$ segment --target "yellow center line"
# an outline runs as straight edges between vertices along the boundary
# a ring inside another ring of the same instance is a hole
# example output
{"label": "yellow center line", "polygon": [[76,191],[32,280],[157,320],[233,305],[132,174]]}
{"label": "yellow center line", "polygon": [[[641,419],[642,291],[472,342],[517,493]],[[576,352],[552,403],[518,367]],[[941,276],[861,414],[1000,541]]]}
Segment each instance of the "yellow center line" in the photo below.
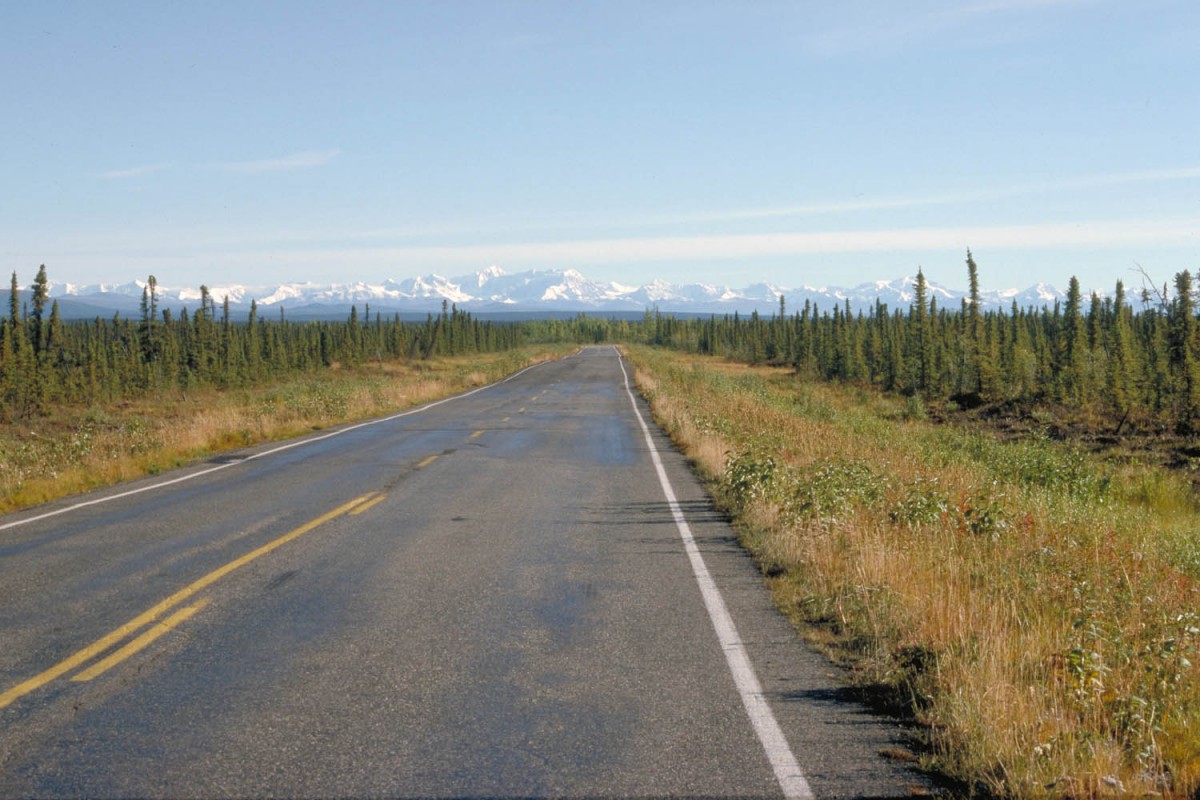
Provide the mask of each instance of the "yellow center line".
{"label": "yellow center line", "polygon": [[386,494],[379,494],[379,495],[350,511],[350,516],[356,516],[365,512],[381,502],[386,498]]}
{"label": "yellow center line", "polygon": [[143,634],[100,661],[70,679],[74,682],[82,682],[89,681],[143,649],[160,637],[194,615],[210,602],[210,598],[204,598],[195,604],[179,610],[163,621],[155,624]]}
{"label": "yellow center line", "polygon": [[35,690],[95,657],[226,575],[240,567],[371,499],[376,494],[372,492],[357,498],[317,518],[215,570],[173,594],[133,619],[41,673],[0,694],[0,708],[4,708],[17,699]]}
{"label": "yellow center line", "polygon": [[477,430],[468,437],[472,440],[479,438],[485,432],[482,430]]}
{"label": "yellow center line", "polygon": [[505,416],[501,421],[502,423],[506,423],[511,420],[511,416]]}
{"label": "yellow center line", "polygon": [[526,408],[525,407],[521,407],[518,411],[519,414],[524,414],[526,410]]}
{"label": "yellow center line", "polygon": [[427,457],[418,463],[416,466],[418,469],[423,468],[434,462],[440,455],[435,454]]}

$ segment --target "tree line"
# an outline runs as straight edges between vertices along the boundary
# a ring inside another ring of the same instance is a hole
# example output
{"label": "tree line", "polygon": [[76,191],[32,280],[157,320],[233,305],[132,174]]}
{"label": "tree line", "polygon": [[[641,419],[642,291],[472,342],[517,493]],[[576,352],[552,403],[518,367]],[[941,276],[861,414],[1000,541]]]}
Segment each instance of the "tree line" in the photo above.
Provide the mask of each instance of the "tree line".
{"label": "tree line", "polygon": [[14,272],[8,317],[0,322],[0,409],[9,419],[45,412],[53,403],[110,401],[140,392],[238,386],[333,365],[501,351],[530,342],[641,342],[755,363],[787,365],[803,376],[856,383],[931,400],[952,400],[968,407],[992,402],[1054,403],[1088,410],[1109,417],[1117,434],[1129,421],[1186,435],[1200,434],[1200,338],[1193,276],[1186,270],[1175,275],[1172,284],[1141,289],[1141,310],[1136,312],[1121,280],[1110,297],[1085,296],[1072,276],[1065,301],[1042,307],[984,309],[980,298],[978,268],[969,250],[966,259],[969,292],[957,308],[940,307],[919,269],[908,308],[891,309],[880,301],[866,311],[853,311],[847,303],[823,309],[808,301],[790,313],[782,296],[778,313],[679,318],[649,310],[637,321],[580,316],[510,323],[481,321],[451,305],[415,324],[352,307],[346,321],[293,321],[263,317],[253,301],[246,320],[232,320],[227,297],[219,308],[204,286],[200,306],[192,313],[162,309],[153,275],[146,283],[139,318],[64,322],[50,297],[44,265],[32,285],[28,309],[20,301]]}
{"label": "tree line", "polygon": [[931,400],[948,399],[970,407],[992,402],[1052,403],[1082,408],[1109,416],[1117,434],[1132,417],[1157,429],[1192,435],[1200,431],[1200,330],[1196,318],[1196,286],[1188,270],[1175,275],[1172,285],[1141,289],[1141,311],[1135,313],[1121,280],[1110,297],[1083,296],[1078,279],[1072,276],[1065,300],[1051,306],[984,310],[980,298],[977,266],[969,250],[966,260],[970,290],[958,308],[940,308],[920,270],[913,285],[913,300],[907,309],[890,309],[880,301],[866,312],[853,312],[848,303],[823,310],[808,302],[789,316],[782,297],[778,314],[681,319],[655,314],[646,318],[646,342],[755,363],[791,365],[798,373],[824,379],[862,383]]}
{"label": "tree line", "polygon": [[227,296],[219,307],[206,287],[201,287],[201,305],[190,315],[185,307],[176,314],[162,306],[154,276],[150,276],[143,292],[139,319],[98,318],[90,322],[67,322],[61,318],[56,300],[49,299],[47,271],[43,265],[30,288],[28,302],[21,302],[16,272],[11,279],[8,315],[0,321],[0,413],[9,420],[43,414],[55,404],[107,402],[148,392],[248,385],[290,374],[364,362],[494,352],[516,347],[525,340],[520,326],[482,321],[444,302],[441,314],[430,314],[424,322],[415,323],[371,313],[368,305],[361,317],[355,305],[345,321],[287,321],[282,311],[276,320],[260,314],[254,301],[245,320],[233,320]]}

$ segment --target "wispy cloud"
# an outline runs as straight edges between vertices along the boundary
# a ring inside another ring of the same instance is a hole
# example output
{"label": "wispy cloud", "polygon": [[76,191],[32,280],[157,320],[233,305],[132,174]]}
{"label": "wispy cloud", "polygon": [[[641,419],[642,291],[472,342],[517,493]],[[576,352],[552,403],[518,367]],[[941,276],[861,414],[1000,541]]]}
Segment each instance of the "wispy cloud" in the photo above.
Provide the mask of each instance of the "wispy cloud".
{"label": "wispy cloud", "polygon": [[[984,202],[1000,199],[1113,187],[1200,179],[1200,165],[1154,169],[1120,171],[988,187],[970,191],[948,191],[909,195],[840,199],[790,205],[641,214],[635,217],[612,216],[571,217],[564,219],[544,217],[532,222],[459,221],[451,224],[421,225],[404,228],[384,228],[338,232],[336,238],[346,241],[452,237],[462,235],[486,235],[499,232],[546,233],[557,230],[633,229],[642,230],[680,225],[733,223],[841,215],[862,212]],[[277,239],[282,242],[318,242],[332,237],[318,231],[280,233]]]}
{"label": "wispy cloud", "polygon": [[1097,220],[1082,222],[995,226],[938,227],[797,233],[601,238],[563,241],[398,247],[322,248],[251,254],[258,258],[276,257],[294,264],[351,263],[417,267],[515,263],[525,265],[599,265],[677,261],[703,262],[820,254],[907,251],[965,251],[968,246],[977,249],[1011,249],[1132,246],[1154,247],[1196,243],[1200,236],[1200,217],[1165,220]]}
{"label": "wispy cloud", "polygon": [[[67,271],[74,269],[97,276],[87,280],[109,280],[133,267],[161,276],[170,271],[195,275],[195,282],[212,282],[214,274],[255,274],[262,280],[335,280],[349,272],[360,275],[471,271],[496,262],[521,269],[573,267],[645,275],[650,268],[681,271],[680,279],[723,272],[727,277],[785,265],[790,275],[837,283],[843,278],[828,272],[828,263],[843,255],[869,254],[871,263],[931,266],[935,263],[959,263],[967,248],[1008,265],[1005,281],[1031,265],[1091,262],[1095,253],[1110,251],[1109,264],[1120,252],[1144,261],[1161,255],[1169,260],[1200,245],[1200,216],[1159,220],[1135,219],[1094,219],[1086,222],[985,226],[862,229],[803,233],[591,238],[513,242],[395,246],[346,246],[341,236],[288,245],[246,241],[222,243],[153,239],[130,246],[130,238],[69,243],[52,236],[53,246],[22,246]],[[1002,250],[1013,258],[1000,258]]]}
{"label": "wispy cloud", "polygon": [[982,0],[962,7],[957,12],[966,15],[986,14],[1018,11],[1030,9],[1076,5],[1089,0]]}
{"label": "wispy cloud", "polygon": [[922,194],[907,196],[824,202],[786,206],[723,210],[664,218],[653,222],[708,222],[782,218],[965,203],[1070,191],[1151,183],[1200,179],[1200,166],[1105,173],[1070,177],[993,187],[971,191]]}
{"label": "wispy cloud", "polygon": [[[408,239],[450,239],[461,236],[479,237],[500,233],[541,237],[555,231],[612,229],[641,230],[682,225],[734,223],[841,215],[863,212],[992,201],[997,199],[1141,184],[1200,179],[1200,165],[1082,175],[982,188],[977,190],[936,192],[921,194],[843,199],[764,207],[734,208],[641,214],[637,216],[542,216],[535,220],[459,220],[449,223],[326,232],[315,230],[277,232],[270,237],[281,245],[307,243],[319,246],[322,241],[396,241]],[[263,239],[262,232],[256,232],[240,239],[241,244]]]}
{"label": "wispy cloud", "polygon": [[[326,150],[310,150],[293,153],[281,157],[246,161],[218,162],[200,165],[205,168],[231,172],[252,173],[292,171],[318,167],[329,163],[342,153],[338,148]],[[176,164],[168,162],[161,162],[120,169],[110,170],[100,173],[100,177],[107,180],[123,180],[163,172],[174,168]]]}
{"label": "wispy cloud", "polygon": [[130,168],[123,169],[111,170],[101,173],[100,177],[107,179],[126,179],[161,172],[170,169],[173,165],[169,163],[156,163],[154,164],[142,165]]}
{"label": "wispy cloud", "polygon": [[[1013,16],[1023,12],[1036,12],[1048,9],[1092,4],[1097,0],[981,0],[977,2],[925,10],[908,3],[871,6],[863,17],[844,26],[827,28],[805,37],[804,42],[811,54],[820,57],[836,57],[866,53],[895,53],[952,31],[1003,15]],[[848,6],[860,11],[862,6]]]}
{"label": "wispy cloud", "polygon": [[314,168],[328,164],[340,155],[340,149],[331,149],[327,150],[307,150],[279,157],[245,161],[219,162],[207,165],[211,168],[230,172],[253,173],[291,171]]}
{"label": "wispy cloud", "polygon": [[1031,184],[1030,187],[1053,189],[1064,188],[1069,189],[1102,186],[1111,186],[1138,183],[1180,180],[1200,178],[1200,166],[1181,167],[1146,170],[1116,172],[1070,178],[1039,184]]}

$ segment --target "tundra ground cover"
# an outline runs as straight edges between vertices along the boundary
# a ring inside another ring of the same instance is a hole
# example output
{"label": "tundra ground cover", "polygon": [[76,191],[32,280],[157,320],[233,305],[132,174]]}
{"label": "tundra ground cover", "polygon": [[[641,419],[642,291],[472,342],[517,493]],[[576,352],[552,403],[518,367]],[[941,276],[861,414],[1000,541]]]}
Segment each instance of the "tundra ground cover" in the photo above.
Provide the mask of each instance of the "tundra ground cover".
{"label": "tundra ground cover", "polygon": [[288,437],[353,420],[375,416],[437,399],[496,380],[526,365],[572,350],[573,345],[555,345],[487,354],[377,363],[301,374],[236,389],[207,388],[187,393],[173,391],[139,396],[108,405],[57,405],[51,414],[0,424],[0,513],[175,467],[219,451]]}
{"label": "tundra ground cover", "polygon": [[849,666],[858,683],[885,689],[920,721],[927,741],[926,764],[974,791],[1012,797],[1090,797],[1120,794],[1194,796],[1200,786],[1200,681],[1194,664],[1200,644],[1200,514],[1188,480],[1153,466],[1105,463],[1071,446],[1036,436],[1006,442],[984,431],[927,422],[921,405],[911,399],[799,379],[788,369],[745,366],[708,357],[637,347],[630,349],[639,384],[660,422],[688,453],[763,568],[780,606],[812,637]]}

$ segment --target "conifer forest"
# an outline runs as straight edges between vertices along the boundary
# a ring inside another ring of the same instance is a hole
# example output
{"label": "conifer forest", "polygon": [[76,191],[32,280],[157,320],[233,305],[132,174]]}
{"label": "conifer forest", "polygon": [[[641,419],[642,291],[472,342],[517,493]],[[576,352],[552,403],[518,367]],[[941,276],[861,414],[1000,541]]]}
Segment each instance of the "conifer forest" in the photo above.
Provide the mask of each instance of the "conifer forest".
{"label": "conifer forest", "polygon": [[529,342],[638,342],[757,364],[787,365],[803,376],[863,385],[928,401],[948,401],[969,409],[986,403],[1051,404],[1081,409],[1111,434],[1133,429],[1189,436],[1200,430],[1200,340],[1193,275],[1183,270],[1162,286],[1146,282],[1133,295],[1119,280],[1110,296],[1084,295],[1077,279],[1071,278],[1065,302],[1043,307],[984,309],[979,302],[979,269],[968,251],[966,263],[970,292],[958,308],[941,307],[930,295],[923,272],[918,272],[908,308],[889,308],[880,302],[866,313],[839,306],[789,308],[783,296],[776,314],[677,317],[650,309],[636,321],[579,316],[575,319],[513,322],[482,321],[452,305],[418,323],[351,307],[345,321],[288,321],[283,313],[264,316],[253,303],[246,318],[233,319],[227,299],[219,306],[203,286],[200,306],[194,313],[162,307],[153,275],[146,284],[139,318],[64,322],[49,295],[46,268],[40,268],[23,303],[14,272],[7,316],[0,326],[0,407],[8,420],[47,413],[56,403],[91,404],[150,392],[247,385],[286,375],[344,365],[502,351]]}
{"label": "conifer forest", "polygon": [[924,276],[919,270],[909,308],[890,309],[880,303],[868,313],[853,314],[849,307],[820,309],[808,305],[791,313],[781,297],[779,315],[681,320],[658,316],[647,320],[650,343],[752,363],[788,364],[806,376],[863,384],[932,400],[951,400],[966,408],[986,403],[1049,403],[1086,409],[1098,419],[1111,421],[1108,431],[1115,434],[1134,423],[1144,431],[1169,431],[1190,436],[1200,427],[1200,352],[1194,279],[1187,270],[1176,274],[1169,285],[1141,287],[1135,301],[1119,280],[1111,296],[1083,296],[1078,279],[1071,277],[1066,301],[1049,307],[985,310],[980,307],[978,268],[968,251],[967,262],[970,293],[959,308],[941,308],[930,298]]}
{"label": "conifer forest", "polygon": [[44,414],[58,402],[89,404],[158,391],[241,386],[293,374],[365,362],[493,352],[513,347],[521,341],[522,330],[511,325],[480,322],[467,313],[447,307],[423,323],[406,323],[353,308],[344,322],[311,321],[289,322],[282,314],[273,320],[260,316],[254,302],[246,319],[233,320],[227,297],[219,308],[204,286],[200,306],[193,314],[160,307],[155,278],[150,276],[142,298],[140,319],[96,319],[91,322],[63,322],[55,302],[48,302],[46,270],[42,266],[33,284],[29,309],[19,301],[17,275],[13,273],[9,313],[0,330],[0,405],[9,418]]}

